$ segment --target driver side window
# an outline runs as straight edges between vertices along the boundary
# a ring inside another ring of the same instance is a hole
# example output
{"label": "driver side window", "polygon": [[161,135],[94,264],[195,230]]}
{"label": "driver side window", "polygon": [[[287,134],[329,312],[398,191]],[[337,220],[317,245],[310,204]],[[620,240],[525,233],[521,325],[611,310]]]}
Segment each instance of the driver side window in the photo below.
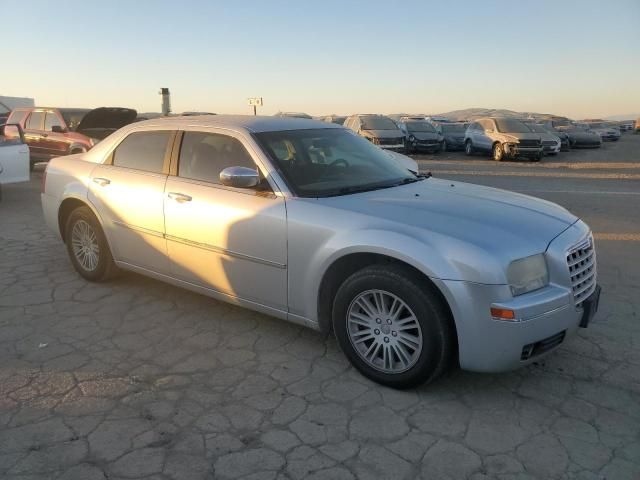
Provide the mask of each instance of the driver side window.
{"label": "driver side window", "polygon": [[247,151],[240,141],[235,138],[225,135],[212,133],[188,131],[184,133],[181,146],[178,173],[179,177],[203,181],[216,184],[221,184],[219,176],[221,171],[228,167],[238,166],[258,169]]}

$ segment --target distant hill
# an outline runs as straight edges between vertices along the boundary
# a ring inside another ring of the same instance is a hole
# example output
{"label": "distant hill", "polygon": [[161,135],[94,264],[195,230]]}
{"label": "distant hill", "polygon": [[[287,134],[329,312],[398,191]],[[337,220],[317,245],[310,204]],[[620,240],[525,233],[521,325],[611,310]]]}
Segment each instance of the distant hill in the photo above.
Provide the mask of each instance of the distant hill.
{"label": "distant hill", "polygon": [[445,117],[455,121],[472,120],[479,118],[491,116],[498,116],[516,118],[547,119],[555,115],[554,114],[531,112],[520,112],[504,109],[476,108],[468,108],[470,109],[456,110],[442,113],[432,114],[406,114],[408,113],[388,115],[392,118],[398,119],[402,116],[434,116]]}
{"label": "distant hill", "polygon": [[617,121],[622,120],[634,120],[640,118],[640,112],[636,112],[636,113],[625,114],[621,115],[616,115],[605,117],[606,120],[613,120]]}
{"label": "distant hill", "polygon": [[494,116],[517,118],[545,119],[554,116],[554,114],[533,112],[520,112],[504,109],[476,108],[468,108],[470,109],[457,110],[438,114],[438,116],[446,117],[455,120],[471,120],[483,117]]}

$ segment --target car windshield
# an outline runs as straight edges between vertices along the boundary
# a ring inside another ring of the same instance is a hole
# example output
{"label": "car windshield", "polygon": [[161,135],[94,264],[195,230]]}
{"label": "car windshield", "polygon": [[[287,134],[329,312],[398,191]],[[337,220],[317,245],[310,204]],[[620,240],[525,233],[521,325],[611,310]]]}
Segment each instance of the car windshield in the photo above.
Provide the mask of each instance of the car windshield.
{"label": "car windshield", "polygon": [[586,124],[587,128],[608,128],[608,126],[606,124],[597,122],[594,122]]}
{"label": "car windshield", "polygon": [[462,124],[441,124],[440,126],[441,130],[445,133],[464,133],[466,130],[466,125]]}
{"label": "car windshield", "polygon": [[528,126],[532,132],[539,133],[548,133],[548,132],[543,126],[534,124],[528,124]]}
{"label": "car windshield", "polygon": [[530,133],[530,131],[526,124],[518,120],[512,119],[495,119],[496,124],[499,132],[508,133]]}
{"label": "car windshield", "polygon": [[433,125],[427,122],[421,121],[423,122],[417,121],[405,122],[406,127],[409,132],[428,132],[432,133],[436,132],[436,131]]}
{"label": "car windshield", "polygon": [[365,139],[348,130],[337,128],[294,130],[256,133],[255,137],[280,171],[296,195],[303,197],[326,197],[390,187],[421,180],[393,159],[388,154]]}
{"label": "car windshield", "polygon": [[382,116],[361,116],[362,128],[364,130],[396,130],[399,128],[397,126],[390,118]]}
{"label": "car windshield", "polygon": [[59,110],[63,117],[68,128],[72,130],[75,130],[89,110],[83,109],[74,110],[70,109]]}

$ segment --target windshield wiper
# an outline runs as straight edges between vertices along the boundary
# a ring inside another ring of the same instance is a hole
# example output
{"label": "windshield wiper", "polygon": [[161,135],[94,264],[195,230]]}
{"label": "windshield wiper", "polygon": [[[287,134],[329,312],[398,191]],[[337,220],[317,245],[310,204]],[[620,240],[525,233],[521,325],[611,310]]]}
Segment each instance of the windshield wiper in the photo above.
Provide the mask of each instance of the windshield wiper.
{"label": "windshield wiper", "polygon": [[421,181],[429,177],[418,176],[420,177],[409,177],[402,180],[398,182],[388,184],[378,185],[372,185],[350,186],[341,188],[337,190],[338,194],[342,194],[357,193],[382,189],[390,188],[398,186],[404,185]]}

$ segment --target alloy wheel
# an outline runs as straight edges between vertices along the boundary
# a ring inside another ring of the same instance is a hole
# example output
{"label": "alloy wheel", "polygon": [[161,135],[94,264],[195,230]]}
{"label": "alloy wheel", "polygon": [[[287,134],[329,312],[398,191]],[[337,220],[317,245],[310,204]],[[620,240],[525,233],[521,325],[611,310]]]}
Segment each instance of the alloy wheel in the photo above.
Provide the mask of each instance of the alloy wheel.
{"label": "alloy wheel", "polygon": [[416,316],[408,305],[399,297],[387,291],[381,290],[369,290],[361,293],[354,298],[347,311],[347,334],[352,345],[362,360],[375,369],[387,373],[401,373],[411,368],[417,361],[423,349],[422,330]]}
{"label": "alloy wheel", "polygon": [[76,259],[82,268],[89,272],[94,271],[98,266],[100,250],[96,234],[92,226],[84,220],[78,220],[73,226],[71,238],[72,249]]}

